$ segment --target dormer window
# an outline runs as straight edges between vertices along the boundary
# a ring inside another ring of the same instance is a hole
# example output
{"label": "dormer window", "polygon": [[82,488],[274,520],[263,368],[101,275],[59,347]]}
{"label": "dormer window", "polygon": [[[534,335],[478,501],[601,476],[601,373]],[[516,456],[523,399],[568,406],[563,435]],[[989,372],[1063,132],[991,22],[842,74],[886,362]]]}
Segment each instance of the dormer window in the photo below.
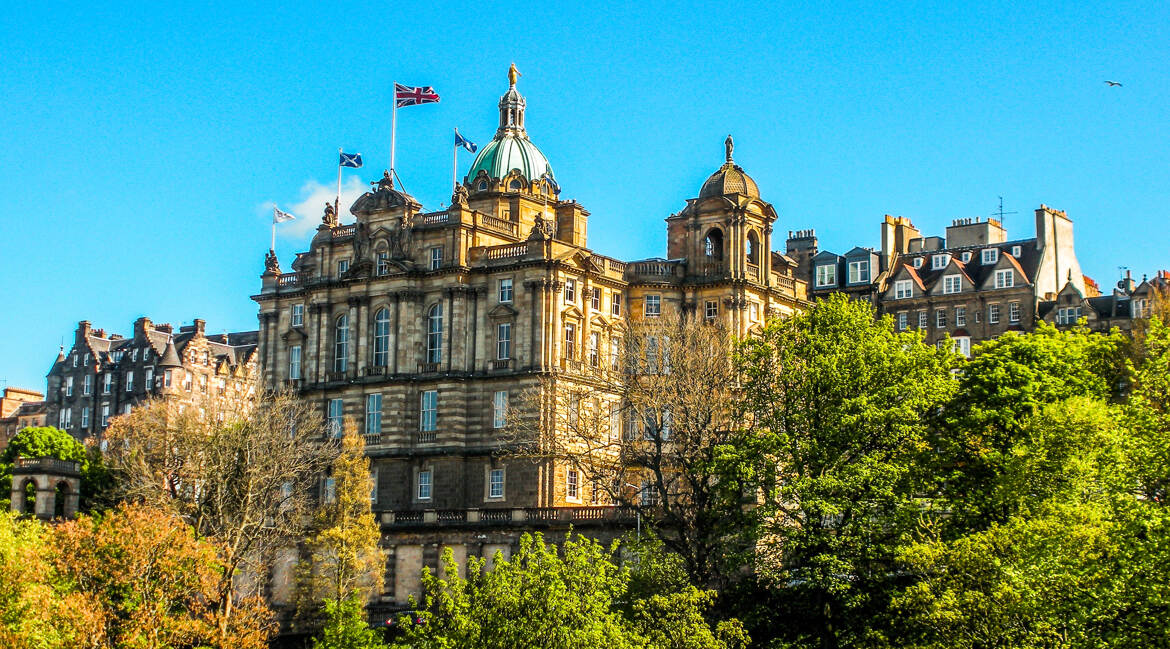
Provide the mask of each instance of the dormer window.
{"label": "dormer window", "polygon": [[969,262],[973,254],[969,251],[967,251],[962,253],[961,258],[961,262],[965,263]]}
{"label": "dormer window", "polygon": [[1021,256],[1022,252],[1022,247],[1019,245],[1014,245],[1011,249],[1011,255],[1017,259]]}
{"label": "dormer window", "polygon": [[907,299],[913,296],[911,280],[899,280],[895,282],[895,299]]}
{"label": "dormer window", "polygon": [[923,257],[915,257],[912,261],[912,266],[917,269],[922,267],[923,263]]}
{"label": "dormer window", "polygon": [[932,256],[932,270],[944,269],[949,263],[950,259],[950,255],[942,254]]}
{"label": "dormer window", "polygon": [[961,292],[961,275],[953,274],[944,276],[943,294],[949,294]]}
{"label": "dormer window", "polygon": [[512,191],[520,191],[522,188],[522,183],[518,178],[510,182],[509,189]]}
{"label": "dormer window", "polygon": [[998,249],[994,248],[990,248],[982,250],[981,262],[985,265],[993,264],[998,261]]}
{"label": "dormer window", "polygon": [[848,266],[848,280],[850,284],[868,283],[870,280],[869,260],[851,261]]}
{"label": "dormer window", "polygon": [[1014,271],[1010,269],[1003,270],[997,270],[995,273],[995,289],[1014,287]]}
{"label": "dormer window", "polygon": [[488,188],[488,183],[485,181],[480,181],[477,187],[478,192],[479,191],[486,191]]}
{"label": "dormer window", "polygon": [[835,264],[824,264],[816,267],[816,278],[815,285],[817,288],[834,286],[837,284],[836,273],[837,268]]}

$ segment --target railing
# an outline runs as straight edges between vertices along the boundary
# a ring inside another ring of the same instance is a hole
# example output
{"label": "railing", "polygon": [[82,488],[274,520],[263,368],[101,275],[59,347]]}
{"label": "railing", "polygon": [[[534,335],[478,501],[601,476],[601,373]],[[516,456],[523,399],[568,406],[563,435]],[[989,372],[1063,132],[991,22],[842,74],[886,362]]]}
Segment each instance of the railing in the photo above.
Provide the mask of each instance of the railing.
{"label": "railing", "polygon": [[364,371],[366,376],[384,376],[387,372],[387,366],[366,366]]}
{"label": "railing", "polygon": [[440,510],[436,512],[436,520],[440,523],[465,522],[467,518],[467,510]]}
{"label": "railing", "polygon": [[440,371],[440,363],[426,363],[420,362],[418,365],[418,373],[436,373]]}
{"label": "railing", "polygon": [[417,435],[417,443],[434,443],[437,438],[437,433],[434,431],[426,431],[424,432],[419,432]]}
{"label": "railing", "polygon": [[634,262],[627,264],[627,269],[636,275],[653,276],[673,276],[677,264],[666,261],[644,261],[642,262]]}
{"label": "railing", "polygon": [[331,229],[331,233],[334,238],[337,238],[349,236],[353,236],[356,231],[356,224],[335,227]]}
{"label": "railing", "polygon": [[365,446],[368,446],[381,444],[382,438],[382,433],[368,433],[364,435]]}
{"label": "railing", "polygon": [[479,512],[480,521],[487,523],[510,522],[513,518],[511,509],[486,509]]}
{"label": "railing", "polygon": [[327,371],[325,374],[326,382],[342,381],[346,380],[347,376],[346,372],[331,371]]}
{"label": "railing", "polygon": [[776,275],[775,278],[778,286],[782,288],[795,290],[795,280],[792,278],[780,275]]}
{"label": "railing", "polygon": [[422,225],[429,225],[433,224],[444,223],[449,220],[449,216],[447,212],[436,212],[434,213],[430,213],[419,215],[419,220]]}
{"label": "railing", "polygon": [[544,507],[441,510],[404,510],[382,513],[382,522],[391,525],[438,525],[443,524],[498,525],[541,523],[579,524],[592,525],[617,522],[632,523],[636,517],[634,508],[613,506],[578,506],[574,507]]}
{"label": "railing", "polygon": [[15,463],[15,467],[30,470],[35,470],[50,473],[56,473],[75,474],[79,473],[79,462],[63,460],[50,457],[32,458],[18,457]]}
{"label": "railing", "polygon": [[512,363],[511,359],[501,359],[499,360],[495,360],[490,362],[490,370],[506,370],[510,368]]}
{"label": "railing", "polygon": [[523,257],[528,253],[529,247],[527,242],[508,244],[497,246],[483,247],[471,248],[470,255],[472,261],[485,260],[496,260]]}
{"label": "railing", "polygon": [[294,286],[299,284],[299,278],[298,274],[294,272],[295,273],[285,273],[278,276],[277,285],[280,286]]}
{"label": "railing", "polygon": [[755,264],[748,263],[746,266],[746,274],[749,279],[759,280],[759,266]]}
{"label": "railing", "polygon": [[516,237],[517,225],[510,221],[481,213],[479,220],[480,225],[515,236]]}
{"label": "railing", "polygon": [[624,274],[627,268],[627,264],[611,258],[608,258],[608,268],[619,273]]}

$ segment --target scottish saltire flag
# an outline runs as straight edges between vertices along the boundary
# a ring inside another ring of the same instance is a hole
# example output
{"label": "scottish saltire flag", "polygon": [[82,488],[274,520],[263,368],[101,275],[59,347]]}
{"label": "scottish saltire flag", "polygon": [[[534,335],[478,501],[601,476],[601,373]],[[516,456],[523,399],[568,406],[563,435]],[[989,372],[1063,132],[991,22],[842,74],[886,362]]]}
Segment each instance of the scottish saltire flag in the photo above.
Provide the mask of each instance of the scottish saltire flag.
{"label": "scottish saltire flag", "polygon": [[429,103],[435,103],[440,100],[439,96],[432,87],[428,86],[424,87],[411,87],[395,82],[395,93],[396,107],[401,107]]}
{"label": "scottish saltire flag", "polygon": [[361,154],[360,153],[352,154],[341,152],[339,164],[340,167],[356,168],[360,168],[363,166]]}
{"label": "scottish saltire flag", "polygon": [[461,146],[469,152],[474,154],[477,150],[477,145],[474,143],[466,139],[459,134],[457,129],[455,129],[455,134],[454,145],[457,147]]}
{"label": "scottish saltire flag", "polygon": [[273,223],[281,223],[295,220],[296,216],[282,211],[274,205],[273,210]]}

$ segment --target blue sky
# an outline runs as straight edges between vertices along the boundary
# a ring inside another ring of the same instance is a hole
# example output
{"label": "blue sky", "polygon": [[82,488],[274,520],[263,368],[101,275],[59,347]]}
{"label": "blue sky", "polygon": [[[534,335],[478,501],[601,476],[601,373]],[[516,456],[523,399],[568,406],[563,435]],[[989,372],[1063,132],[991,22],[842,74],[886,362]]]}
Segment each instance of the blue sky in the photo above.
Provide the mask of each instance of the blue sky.
{"label": "blue sky", "polygon": [[1108,288],[1125,265],[1139,275],[1170,266],[1170,163],[1170,3],[988,3],[624,3],[608,10],[593,3],[334,3],[314,9],[288,5],[63,4],[12,2],[0,6],[0,224],[0,264],[7,302],[0,316],[0,382],[42,389],[59,341],[69,342],[78,319],[125,334],[140,314],[177,325],[202,316],[212,331],[255,329],[255,305],[273,202],[301,217],[278,235],[277,250],[285,267],[307,243],[325,197],[334,192],[337,147],[363,152],[368,166],[345,177],[351,195],[389,164],[391,82],[435,86],[442,103],[405,109],[399,113],[398,167],[407,189],[431,210],[450,197],[452,127],[482,145],[491,139],[509,62],[516,61],[528,107],[528,132],[550,159],[565,196],[589,208],[591,248],[624,259],[665,254],[664,217],[678,210],[722,161],[724,136],[735,134],[736,156],[780,214],[776,231],[815,228],[824,250],[879,245],[878,224],[885,213],[908,216],[928,234],[940,234],[953,218],[990,215],[1003,195],[1011,237],[1032,236],[1034,210],[1041,202],[1066,210],[1075,223],[1079,257],[1085,272]]}

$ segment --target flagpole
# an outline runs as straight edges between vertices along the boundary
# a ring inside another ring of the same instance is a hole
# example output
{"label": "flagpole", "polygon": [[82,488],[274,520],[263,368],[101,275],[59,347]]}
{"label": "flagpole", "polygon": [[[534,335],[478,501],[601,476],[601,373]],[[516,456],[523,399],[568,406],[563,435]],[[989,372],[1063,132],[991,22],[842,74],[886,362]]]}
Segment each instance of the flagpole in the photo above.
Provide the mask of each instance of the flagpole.
{"label": "flagpole", "polygon": [[274,253],[275,245],[275,225],[276,223],[274,215],[271,227],[271,241],[270,250]]}
{"label": "flagpole", "polygon": [[[457,144],[453,146],[453,171],[452,175],[453,181],[453,192],[457,184],[457,169],[458,167],[457,162],[457,158],[459,146]],[[458,135],[457,128],[455,128],[455,133],[457,137]]]}
{"label": "flagpole", "polygon": [[396,137],[396,120],[397,98],[397,83],[394,81],[394,92],[392,114],[392,136],[391,151],[390,172],[392,179],[395,174]]}
{"label": "flagpole", "polygon": [[342,169],[341,162],[341,156],[343,149],[339,147],[338,169],[337,186],[337,191],[335,203],[335,214],[339,214],[339,202],[341,186],[341,173]]}

